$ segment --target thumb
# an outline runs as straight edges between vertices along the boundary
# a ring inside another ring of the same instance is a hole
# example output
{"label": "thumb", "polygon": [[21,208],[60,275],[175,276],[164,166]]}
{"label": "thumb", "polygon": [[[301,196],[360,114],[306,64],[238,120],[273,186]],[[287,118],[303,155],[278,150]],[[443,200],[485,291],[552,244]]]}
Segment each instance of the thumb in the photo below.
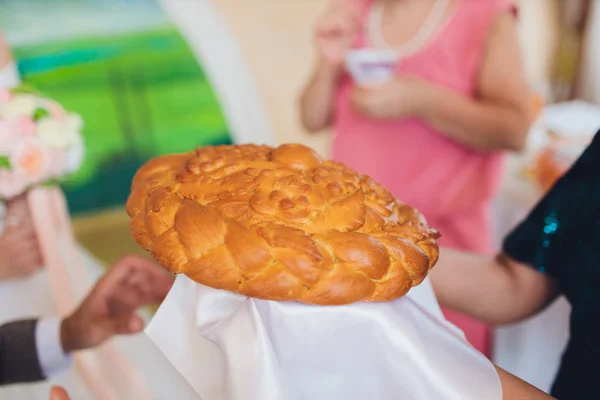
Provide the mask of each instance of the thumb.
{"label": "thumb", "polygon": [[70,398],[68,394],[64,388],[57,386],[55,386],[51,388],[50,395],[50,400],[70,400]]}

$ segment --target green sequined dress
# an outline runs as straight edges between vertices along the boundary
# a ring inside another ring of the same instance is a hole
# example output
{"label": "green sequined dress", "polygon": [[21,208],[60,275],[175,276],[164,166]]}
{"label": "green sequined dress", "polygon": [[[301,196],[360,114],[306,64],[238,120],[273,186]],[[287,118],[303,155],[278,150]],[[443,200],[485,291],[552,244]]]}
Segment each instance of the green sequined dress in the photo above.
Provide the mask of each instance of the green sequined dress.
{"label": "green sequined dress", "polygon": [[504,240],[504,252],[516,260],[530,265],[539,271],[551,275],[558,283],[561,291],[572,305],[570,324],[571,338],[562,359],[562,363],[551,393],[560,400],[600,400],[600,133],[598,133],[591,144],[575,164],[536,207],[528,217]]}

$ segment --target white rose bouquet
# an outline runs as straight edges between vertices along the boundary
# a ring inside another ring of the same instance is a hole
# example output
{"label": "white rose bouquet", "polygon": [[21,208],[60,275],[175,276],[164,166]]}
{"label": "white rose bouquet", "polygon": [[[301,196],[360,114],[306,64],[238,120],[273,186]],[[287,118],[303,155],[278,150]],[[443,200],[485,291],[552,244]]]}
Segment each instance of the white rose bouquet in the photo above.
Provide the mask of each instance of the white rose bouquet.
{"label": "white rose bouquet", "polygon": [[0,89],[0,203],[22,194],[30,188],[51,183],[55,183],[78,170],[83,160],[84,146],[81,131],[84,123],[79,115],[66,112],[60,104],[33,91],[22,88]]}

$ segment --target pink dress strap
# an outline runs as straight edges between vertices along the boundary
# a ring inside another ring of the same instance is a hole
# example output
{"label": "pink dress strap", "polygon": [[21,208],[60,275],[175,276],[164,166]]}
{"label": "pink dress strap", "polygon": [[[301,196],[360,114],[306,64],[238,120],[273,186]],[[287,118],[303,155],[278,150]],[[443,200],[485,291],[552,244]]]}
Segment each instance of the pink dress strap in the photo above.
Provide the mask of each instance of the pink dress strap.
{"label": "pink dress strap", "polygon": [[[476,13],[481,26],[486,30],[489,25],[490,15],[492,19],[496,18],[501,12],[510,12],[516,17],[518,17],[519,11],[517,6],[512,0],[479,0],[475,1],[471,0],[458,0],[459,4],[456,6],[457,12],[471,7],[471,12]],[[373,4],[376,0],[358,0],[358,6],[360,18],[363,28],[365,25]],[[365,47],[369,45],[364,32],[357,37],[356,46],[360,48]],[[480,3],[478,4],[471,4],[467,8],[462,2]],[[487,38],[488,34],[484,34],[483,37]]]}

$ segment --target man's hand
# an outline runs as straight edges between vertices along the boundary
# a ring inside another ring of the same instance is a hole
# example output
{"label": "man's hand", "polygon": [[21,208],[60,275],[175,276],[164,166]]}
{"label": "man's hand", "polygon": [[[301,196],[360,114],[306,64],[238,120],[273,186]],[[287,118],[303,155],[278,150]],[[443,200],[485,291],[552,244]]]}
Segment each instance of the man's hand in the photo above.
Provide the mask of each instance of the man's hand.
{"label": "man's hand", "polygon": [[50,396],[49,400],[70,400],[70,397],[64,388],[57,386],[55,386],[51,388]]}
{"label": "man's hand", "polygon": [[435,87],[427,82],[415,77],[399,77],[381,84],[370,86],[357,86],[353,88],[350,99],[351,103],[356,111],[366,116],[376,119],[388,119],[417,117],[422,109],[426,106],[428,100],[427,95]]}
{"label": "man's hand", "polygon": [[8,279],[27,276],[35,272],[42,267],[43,263],[41,251],[37,240],[36,233],[29,207],[25,196],[21,196],[8,202],[7,205],[4,231],[0,237],[0,280]]}
{"label": "man's hand", "polygon": [[143,328],[143,321],[136,313],[137,309],[144,306],[161,302],[170,289],[173,279],[151,261],[137,256],[127,256],[116,263],[104,277],[100,280],[74,313],[63,321],[61,328],[61,339],[65,353],[96,347],[116,334],[134,334],[140,332]]}

